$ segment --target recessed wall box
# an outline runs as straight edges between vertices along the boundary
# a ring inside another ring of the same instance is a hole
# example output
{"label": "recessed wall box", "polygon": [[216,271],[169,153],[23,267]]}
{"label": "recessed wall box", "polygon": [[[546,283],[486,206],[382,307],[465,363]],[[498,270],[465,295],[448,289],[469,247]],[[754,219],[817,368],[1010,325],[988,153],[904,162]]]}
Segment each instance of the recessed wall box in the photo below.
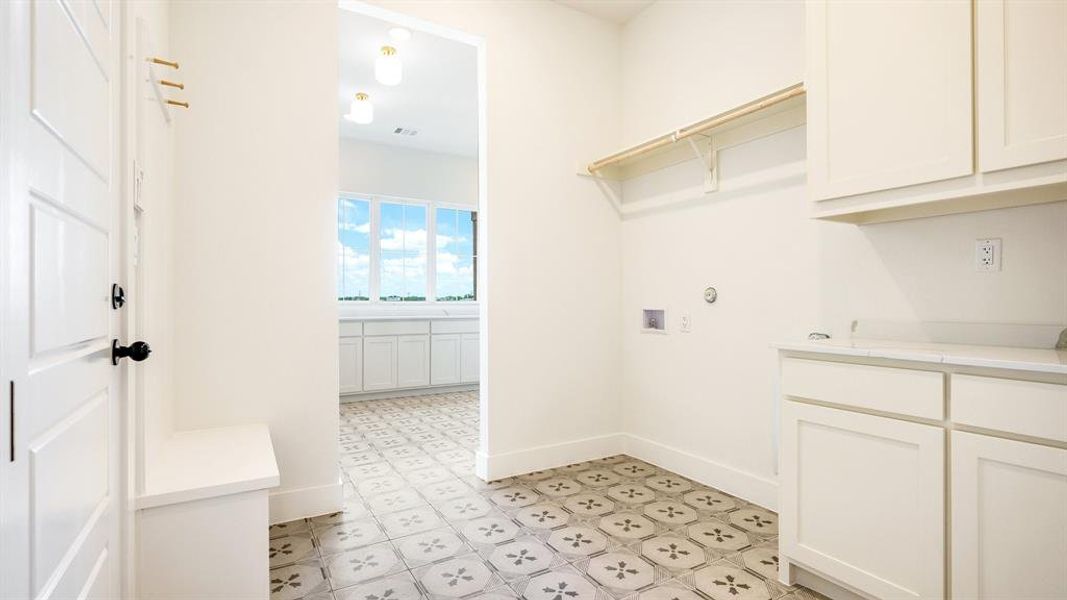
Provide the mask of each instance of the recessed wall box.
{"label": "recessed wall box", "polygon": [[641,332],[649,333],[666,333],[665,312],[663,309],[643,309],[642,314]]}

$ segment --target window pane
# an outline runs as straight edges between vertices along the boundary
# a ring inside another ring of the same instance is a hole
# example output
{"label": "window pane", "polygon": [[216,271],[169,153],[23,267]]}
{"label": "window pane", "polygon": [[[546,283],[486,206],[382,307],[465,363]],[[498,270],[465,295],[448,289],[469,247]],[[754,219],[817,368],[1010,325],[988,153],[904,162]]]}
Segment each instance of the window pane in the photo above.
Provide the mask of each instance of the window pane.
{"label": "window pane", "polygon": [[421,205],[381,203],[380,238],[381,261],[380,270],[380,300],[385,301],[426,301],[427,275],[427,208]]}
{"label": "window pane", "polygon": [[436,211],[436,299],[440,301],[468,301],[475,300],[476,265],[475,256],[475,223],[472,219],[474,211],[457,209],[439,208]]}
{"label": "window pane", "polygon": [[338,202],[337,285],[338,299],[344,301],[365,301],[369,299],[370,265],[370,217],[369,202],[365,200],[340,198]]}

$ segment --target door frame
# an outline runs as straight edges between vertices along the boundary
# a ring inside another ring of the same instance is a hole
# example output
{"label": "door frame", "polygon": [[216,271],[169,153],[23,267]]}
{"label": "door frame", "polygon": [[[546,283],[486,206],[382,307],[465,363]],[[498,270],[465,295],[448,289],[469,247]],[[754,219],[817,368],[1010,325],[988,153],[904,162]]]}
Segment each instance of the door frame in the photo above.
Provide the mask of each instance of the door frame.
{"label": "door frame", "polygon": [[479,321],[479,446],[475,458],[475,475],[484,480],[490,480],[488,460],[491,436],[489,424],[491,415],[490,356],[489,336],[490,332],[488,283],[490,270],[489,239],[491,228],[488,193],[487,51],[486,41],[484,37],[448,27],[416,17],[386,9],[357,0],[339,0],[337,5],[340,9],[389,22],[408,29],[471,45],[475,48],[477,60],[478,136],[478,221],[477,257],[478,263],[476,287],[478,291]]}

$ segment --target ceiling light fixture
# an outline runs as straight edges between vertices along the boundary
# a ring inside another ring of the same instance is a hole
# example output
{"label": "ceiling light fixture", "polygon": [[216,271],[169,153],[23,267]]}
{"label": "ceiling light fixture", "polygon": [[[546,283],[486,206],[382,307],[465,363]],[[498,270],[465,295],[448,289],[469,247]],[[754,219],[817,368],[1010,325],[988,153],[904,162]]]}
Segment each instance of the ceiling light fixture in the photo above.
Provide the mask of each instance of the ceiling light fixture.
{"label": "ceiling light fixture", "polygon": [[345,119],[358,124],[368,124],[373,121],[374,109],[368,94],[360,92],[356,94],[354,100],[351,102],[348,114],[344,115]]}
{"label": "ceiling light fixture", "polygon": [[401,42],[405,42],[411,39],[412,35],[411,31],[407,29],[400,27],[394,27],[389,30],[389,35],[394,41]]}
{"label": "ceiling light fixture", "polygon": [[384,85],[391,86],[397,85],[401,82],[402,76],[402,64],[400,58],[397,53],[396,48],[387,45],[381,47],[380,54],[376,59],[375,68],[375,77],[378,82]]}

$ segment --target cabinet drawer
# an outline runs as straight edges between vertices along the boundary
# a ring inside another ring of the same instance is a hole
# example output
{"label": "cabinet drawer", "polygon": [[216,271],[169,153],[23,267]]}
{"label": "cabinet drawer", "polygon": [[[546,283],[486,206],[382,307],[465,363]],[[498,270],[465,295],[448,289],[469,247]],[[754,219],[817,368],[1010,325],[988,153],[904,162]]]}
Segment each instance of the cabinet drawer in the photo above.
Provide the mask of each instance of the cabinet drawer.
{"label": "cabinet drawer", "polygon": [[943,405],[943,374],[936,372],[791,358],[782,359],[782,390],[785,395],[862,408],[932,419],[942,419],[944,414]]}
{"label": "cabinet drawer", "polygon": [[479,330],[479,323],[477,319],[469,320],[441,320],[433,321],[431,325],[432,333],[438,334],[463,333],[477,333]]}
{"label": "cabinet drawer", "polygon": [[341,321],[339,324],[339,329],[340,337],[358,337],[363,335],[363,322],[357,321]]}
{"label": "cabinet drawer", "polygon": [[966,375],[952,375],[951,410],[952,420],[958,423],[1063,442],[1067,442],[1067,385],[1063,385]]}
{"label": "cabinet drawer", "polygon": [[430,321],[412,321],[402,320],[400,321],[369,321],[364,323],[363,331],[365,335],[369,336],[380,335],[411,335],[428,334],[430,330]]}

